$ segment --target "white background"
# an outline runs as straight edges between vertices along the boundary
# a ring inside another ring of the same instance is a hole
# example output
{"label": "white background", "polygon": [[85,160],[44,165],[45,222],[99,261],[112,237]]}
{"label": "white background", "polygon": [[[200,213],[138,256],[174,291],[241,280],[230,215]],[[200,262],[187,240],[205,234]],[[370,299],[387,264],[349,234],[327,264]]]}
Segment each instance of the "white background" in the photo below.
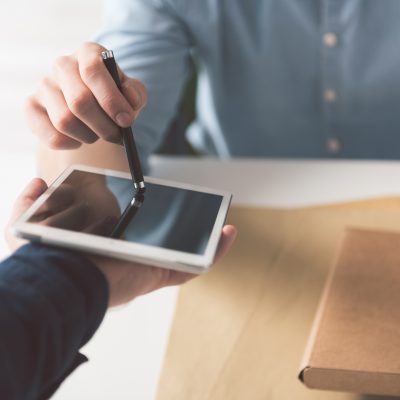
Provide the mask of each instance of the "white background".
{"label": "white background", "polygon": [[[92,37],[101,27],[101,1],[89,0],[21,0],[17,1],[3,0],[0,3],[0,160],[0,176],[2,180],[0,207],[0,228],[2,229],[10,209],[10,202],[5,199],[13,199],[31,178],[36,176],[34,158],[36,140],[27,128],[23,113],[23,105],[27,96],[36,90],[40,80],[51,71],[54,59],[58,56],[72,52],[84,41]],[[6,255],[6,248],[1,234],[0,247],[0,257]]]}

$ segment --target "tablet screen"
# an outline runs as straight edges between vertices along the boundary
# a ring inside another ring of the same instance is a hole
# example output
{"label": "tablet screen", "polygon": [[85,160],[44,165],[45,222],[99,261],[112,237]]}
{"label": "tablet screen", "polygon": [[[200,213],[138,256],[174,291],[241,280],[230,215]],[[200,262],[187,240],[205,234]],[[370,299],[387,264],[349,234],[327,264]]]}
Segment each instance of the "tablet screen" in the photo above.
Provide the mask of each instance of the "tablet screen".
{"label": "tablet screen", "polygon": [[127,241],[179,251],[202,255],[205,251],[219,211],[223,197],[213,194],[150,183],[146,183],[146,191],[143,197],[138,196],[134,197],[135,193],[131,179],[122,178],[84,171],[74,170],[55,190],[33,215],[28,221],[31,222],[73,231],[90,233],[96,235],[112,237]]}

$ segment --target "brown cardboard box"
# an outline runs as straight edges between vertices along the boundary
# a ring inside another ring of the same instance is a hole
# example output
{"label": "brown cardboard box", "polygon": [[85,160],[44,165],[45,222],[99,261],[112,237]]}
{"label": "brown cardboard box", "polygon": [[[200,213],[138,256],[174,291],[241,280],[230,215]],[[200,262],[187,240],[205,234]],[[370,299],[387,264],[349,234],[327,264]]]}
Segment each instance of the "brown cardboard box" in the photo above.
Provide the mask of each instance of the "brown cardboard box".
{"label": "brown cardboard box", "polygon": [[339,253],[328,278],[314,323],[304,358],[300,379],[310,388],[333,390],[369,394],[400,395],[400,234],[385,232],[361,230],[348,230],[342,241]]}

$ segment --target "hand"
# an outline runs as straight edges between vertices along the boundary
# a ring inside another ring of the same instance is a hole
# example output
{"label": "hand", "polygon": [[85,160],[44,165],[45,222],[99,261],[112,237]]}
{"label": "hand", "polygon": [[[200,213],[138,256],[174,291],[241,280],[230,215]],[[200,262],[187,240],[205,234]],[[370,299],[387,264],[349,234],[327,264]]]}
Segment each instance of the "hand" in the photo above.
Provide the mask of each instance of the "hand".
{"label": "hand", "polygon": [[[90,255],[86,256],[92,260],[103,273],[108,281],[110,294],[109,303],[109,307],[120,305],[128,302],[136,297],[166,286],[181,284],[195,277],[196,275],[146,265],[137,263],[112,259],[100,256]],[[28,186],[19,197],[16,202],[13,211],[6,233],[6,238],[11,249],[15,250],[25,242],[12,236],[10,231],[10,227],[15,221],[47,188],[46,183],[40,179],[35,179]],[[223,255],[227,253],[235,238],[237,233],[236,228],[231,225],[226,225],[223,229],[215,261],[219,260]]]}
{"label": "hand", "polygon": [[11,216],[5,230],[5,238],[8,245],[11,251],[15,251],[16,250],[28,241],[15,237],[12,233],[11,227],[14,223],[33,203],[47,188],[47,185],[42,179],[34,178],[19,196],[16,201],[13,208]]}
{"label": "hand", "polygon": [[[89,256],[105,275],[108,281],[110,288],[110,293],[109,306],[112,307],[124,304],[139,296],[167,286],[180,285],[196,277],[197,275],[178,271],[125,261],[116,260],[98,256]],[[235,239],[237,232],[236,228],[231,225],[226,225],[223,229],[217,253],[215,258],[215,262],[222,258],[228,251]]]}
{"label": "hand", "polygon": [[105,48],[95,43],[85,43],[75,54],[57,58],[51,75],[43,79],[36,93],[28,98],[25,109],[28,124],[32,132],[54,149],[74,149],[79,147],[84,143],[93,143],[100,138],[113,143],[121,143],[119,127],[127,127],[131,125],[147,102],[147,93],[143,84],[139,81],[128,77],[119,69],[123,95],[119,90],[107,70],[100,55]]}

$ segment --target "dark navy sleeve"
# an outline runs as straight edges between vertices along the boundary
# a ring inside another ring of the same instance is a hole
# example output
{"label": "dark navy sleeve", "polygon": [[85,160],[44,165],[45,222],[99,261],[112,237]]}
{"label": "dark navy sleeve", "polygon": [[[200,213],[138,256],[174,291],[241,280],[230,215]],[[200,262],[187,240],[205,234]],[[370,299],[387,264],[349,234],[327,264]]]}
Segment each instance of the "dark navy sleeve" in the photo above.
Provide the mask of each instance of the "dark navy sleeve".
{"label": "dark navy sleeve", "polygon": [[106,279],[99,269],[87,258],[76,253],[51,247],[30,244],[23,247],[0,264],[0,398],[11,400],[34,400],[48,398],[67,375],[86,359],[83,355],[79,354],[79,349],[91,338],[103,319],[108,303],[108,285]]}

